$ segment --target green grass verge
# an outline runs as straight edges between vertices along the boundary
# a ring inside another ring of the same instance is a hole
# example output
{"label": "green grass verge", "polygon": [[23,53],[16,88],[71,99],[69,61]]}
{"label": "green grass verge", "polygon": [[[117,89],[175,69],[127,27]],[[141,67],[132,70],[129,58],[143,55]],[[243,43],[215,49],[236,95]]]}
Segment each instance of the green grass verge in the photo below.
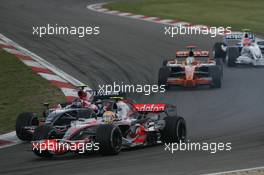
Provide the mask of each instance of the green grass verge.
{"label": "green grass verge", "polygon": [[35,112],[41,114],[43,110],[43,102],[48,102],[52,104],[65,101],[65,98],[63,94],[59,89],[52,85],[46,80],[42,78],[25,65],[14,56],[0,49],[0,134],[10,131],[14,130],[15,122],[17,115],[22,112],[29,111]]}
{"label": "green grass verge", "polygon": [[122,1],[104,5],[108,8],[113,10],[117,10],[150,16],[156,16],[167,19],[176,19],[197,24],[202,24],[212,26],[225,26],[231,26],[233,30],[240,30],[244,28],[248,28],[257,33],[264,35],[264,9],[263,11],[264,4],[264,0],[134,0],[132,1],[124,0]]}

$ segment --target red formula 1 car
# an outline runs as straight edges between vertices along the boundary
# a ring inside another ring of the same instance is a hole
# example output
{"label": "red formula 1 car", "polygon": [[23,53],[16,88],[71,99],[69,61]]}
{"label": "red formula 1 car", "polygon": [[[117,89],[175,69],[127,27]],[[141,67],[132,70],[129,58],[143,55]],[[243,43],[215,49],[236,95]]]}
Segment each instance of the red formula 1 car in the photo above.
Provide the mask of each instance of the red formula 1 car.
{"label": "red formula 1 car", "polygon": [[175,85],[187,87],[193,87],[199,85],[208,85],[214,88],[220,88],[222,83],[223,67],[220,59],[216,60],[209,58],[209,51],[201,51],[195,50],[195,46],[188,46],[186,51],[176,51],[176,59],[166,60],[164,61],[162,66],[159,70],[158,83],[160,85],[165,85],[167,88],[171,85]]}
{"label": "red formula 1 car", "polygon": [[167,143],[185,141],[186,137],[186,129],[185,120],[181,117],[177,115],[175,106],[164,104],[135,104],[129,100],[120,99],[116,102],[116,98],[113,102],[115,103],[111,111],[105,111],[102,117],[92,117],[89,119],[81,119],[72,122],[71,126],[64,135],[62,139],[56,139],[56,131],[52,126],[44,125],[39,131],[38,135],[38,140],[32,141],[33,151],[37,156],[44,157],[51,157],[49,156],[64,154],[70,152],[79,153],[92,152],[96,151],[104,155],[114,155],[119,153],[122,148],[129,148],[139,146],[143,146],[154,145],[162,142]]}

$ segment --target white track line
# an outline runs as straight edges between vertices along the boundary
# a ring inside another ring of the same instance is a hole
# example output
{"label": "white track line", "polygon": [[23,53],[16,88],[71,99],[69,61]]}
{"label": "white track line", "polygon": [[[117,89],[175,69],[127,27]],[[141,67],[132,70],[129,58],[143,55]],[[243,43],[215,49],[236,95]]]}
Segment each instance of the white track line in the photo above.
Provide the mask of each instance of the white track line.
{"label": "white track line", "polygon": [[[56,74],[69,82],[75,86],[85,85],[83,83],[65,72],[53,65],[39,56],[28,50],[22,47],[13,41],[4,36],[5,35],[0,34],[0,37],[3,41],[12,46],[14,46],[21,52],[25,55],[31,56],[33,59],[43,66],[50,70]],[[88,88],[90,89],[89,86]]]}
{"label": "white track line", "polygon": [[26,54],[22,52],[15,49],[7,48],[3,48],[4,50],[11,54],[19,55],[26,56],[28,56]]}
{"label": "white track line", "polygon": [[220,172],[215,173],[203,174],[204,175],[221,175],[231,173],[236,173],[243,172],[252,171],[259,170],[263,169],[264,171],[264,166],[260,166],[262,167],[258,167],[243,169],[235,170]]}
{"label": "white track line", "polygon": [[0,40],[0,44],[5,45],[7,45],[4,41]]}
{"label": "white track line", "polygon": [[[75,78],[53,65],[39,56],[24,48],[15,42],[0,34],[0,44],[1,44],[14,47],[14,49],[8,48],[2,48],[6,51],[12,54],[18,55],[27,56],[31,57],[34,61],[30,60],[21,60],[24,64],[30,67],[45,68],[53,72],[55,74],[40,73],[42,72],[37,73],[45,79],[51,81],[55,81],[65,83],[69,83],[75,86],[83,85],[85,84],[81,82]],[[7,144],[0,146],[0,149],[5,148],[22,143],[17,137],[15,131],[6,134],[0,135],[0,140],[12,142]],[[77,97],[77,93],[75,89],[67,88],[60,88],[66,97]],[[88,90],[91,87],[87,87]]]}
{"label": "white track line", "polygon": [[12,132],[1,135],[0,136],[0,140],[6,140],[12,142],[13,142],[13,143],[0,146],[0,149],[15,145],[20,144],[18,143],[22,143],[22,141],[21,141],[17,138],[16,133],[17,132],[13,131]]}
{"label": "white track line", "polygon": [[22,60],[23,63],[30,67],[33,67],[44,68],[42,65],[35,61],[27,60]]}
{"label": "white track line", "polygon": [[56,75],[44,73],[37,73],[40,75],[45,79],[49,80],[50,81],[56,81],[63,82],[67,83],[67,81]]}
{"label": "white track line", "polygon": [[[123,12],[114,10],[110,10],[102,7],[104,5],[108,3],[106,2],[102,3],[98,3],[89,5],[86,6],[87,9],[97,12],[105,14],[109,14],[117,16],[124,17],[132,19],[136,19],[138,20],[151,22],[165,25],[169,25],[172,26],[177,27],[181,25],[182,25],[182,28],[185,25],[190,25],[190,23],[183,21],[179,21],[174,23],[170,23],[174,20],[166,19],[161,19],[158,17],[150,17],[143,15],[138,14],[124,15],[122,14],[127,14],[130,12]],[[201,25],[197,25],[199,24],[192,26],[192,27],[196,26],[202,28],[207,28],[210,26]],[[242,32],[238,32],[232,31],[232,33],[240,33]],[[259,37],[258,39],[260,39]]]}

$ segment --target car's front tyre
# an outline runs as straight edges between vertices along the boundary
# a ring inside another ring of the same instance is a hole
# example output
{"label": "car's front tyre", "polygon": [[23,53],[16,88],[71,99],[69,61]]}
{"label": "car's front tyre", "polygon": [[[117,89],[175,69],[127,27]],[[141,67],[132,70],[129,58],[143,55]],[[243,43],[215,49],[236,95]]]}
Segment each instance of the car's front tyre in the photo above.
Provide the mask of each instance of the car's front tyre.
{"label": "car's front tyre", "polygon": [[233,47],[229,47],[227,51],[227,65],[230,67],[235,67],[236,65],[236,61],[237,59],[240,55],[239,48]]}
{"label": "car's front tyre", "polygon": [[222,70],[219,68],[221,67],[215,66],[211,67],[209,67],[209,72],[212,79],[212,82],[211,87],[214,88],[221,88],[222,84]]}
{"label": "car's front tyre", "polygon": [[17,137],[21,140],[26,141],[30,141],[32,138],[32,134],[28,133],[30,132],[25,132],[25,129],[23,129],[27,126],[38,126],[39,123],[38,119],[34,113],[29,112],[25,112],[20,114],[19,114],[16,120],[16,126],[15,124],[16,133]]}
{"label": "car's front tyre", "polygon": [[117,126],[110,124],[105,124],[98,126],[98,127],[96,131],[96,142],[99,143],[99,150],[100,154],[105,155],[117,155],[121,151],[122,145],[122,134],[120,130]]}
{"label": "car's front tyre", "polygon": [[168,84],[167,82],[170,72],[169,68],[165,66],[164,66],[159,69],[158,78],[158,84],[159,86],[164,85],[165,85],[166,88],[168,88]]}

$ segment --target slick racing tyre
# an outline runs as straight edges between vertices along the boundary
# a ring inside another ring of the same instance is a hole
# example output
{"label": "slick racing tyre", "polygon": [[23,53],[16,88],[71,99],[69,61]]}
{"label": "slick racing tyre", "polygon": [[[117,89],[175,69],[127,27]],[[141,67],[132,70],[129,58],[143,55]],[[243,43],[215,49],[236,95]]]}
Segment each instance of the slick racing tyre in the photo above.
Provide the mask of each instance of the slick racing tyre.
{"label": "slick racing tyre", "polygon": [[226,46],[226,44],[222,42],[217,42],[216,44],[215,42],[213,49],[214,53],[214,57],[215,61],[217,59],[222,59],[224,63],[225,61],[226,55],[226,51],[223,50],[222,46]]}
{"label": "slick racing tyre", "polygon": [[[54,139],[56,135],[55,134],[54,128],[52,126],[48,125],[45,125],[41,126],[37,128],[36,129],[33,135],[32,140],[35,141],[49,139]],[[37,156],[46,158],[51,157],[54,155],[52,154],[47,150],[43,150],[33,149],[33,151]]]}
{"label": "slick racing tyre", "polygon": [[187,133],[185,120],[181,117],[176,116],[172,117],[171,116],[169,117],[164,118],[165,122],[165,126],[163,130],[161,130],[161,141],[164,143],[175,143],[184,142],[186,141],[186,137]]}
{"label": "slick racing tyre", "polygon": [[169,68],[164,66],[159,69],[158,80],[158,84],[159,86],[162,85],[168,86],[167,82],[170,72]]}
{"label": "slick racing tyre", "polygon": [[217,68],[218,66],[220,68],[222,79],[224,75],[223,71],[224,73],[223,68],[224,70],[223,61],[222,59],[218,59],[214,60],[216,61]]}
{"label": "slick racing tyre", "polygon": [[117,126],[113,125],[104,124],[99,126],[96,131],[96,142],[99,143],[99,150],[100,154],[105,155],[117,155],[121,151],[122,145],[122,134],[120,130]]}
{"label": "slick racing tyre", "polygon": [[37,117],[36,117],[34,113],[26,112],[19,114],[19,115],[16,120],[16,127],[15,125],[16,130],[16,134],[19,139],[25,141],[30,141],[32,138],[32,134],[28,133],[30,132],[25,132],[24,127],[27,126],[38,126],[39,122]]}
{"label": "slick racing tyre", "polygon": [[236,66],[236,61],[237,59],[240,55],[239,48],[234,47],[230,47],[229,49],[228,47],[227,54],[227,64],[229,67],[233,67]]}
{"label": "slick racing tyre", "polygon": [[221,88],[222,82],[222,70],[219,68],[221,67],[215,66],[211,67],[209,67],[209,71],[210,75],[212,78],[212,82],[211,87],[214,88]]}
{"label": "slick racing tyre", "polygon": [[168,60],[163,60],[162,64],[163,66],[167,66]]}

